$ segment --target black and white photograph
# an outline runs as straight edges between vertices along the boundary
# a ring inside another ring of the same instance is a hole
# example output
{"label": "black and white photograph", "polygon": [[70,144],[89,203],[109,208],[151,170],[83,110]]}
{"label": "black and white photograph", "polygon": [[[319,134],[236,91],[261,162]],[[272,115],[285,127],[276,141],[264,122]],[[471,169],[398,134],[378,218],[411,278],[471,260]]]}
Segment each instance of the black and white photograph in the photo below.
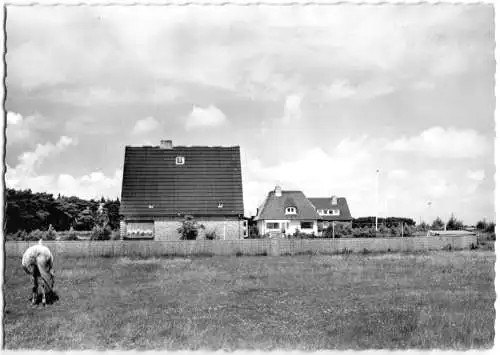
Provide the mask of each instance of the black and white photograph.
{"label": "black and white photograph", "polygon": [[299,1],[292,3],[246,1],[129,3],[125,2],[5,3],[3,9],[3,121],[2,248],[2,350],[76,351],[81,350],[231,351],[456,350],[490,350],[495,341],[496,141],[495,110],[495,2],[355,2]]}

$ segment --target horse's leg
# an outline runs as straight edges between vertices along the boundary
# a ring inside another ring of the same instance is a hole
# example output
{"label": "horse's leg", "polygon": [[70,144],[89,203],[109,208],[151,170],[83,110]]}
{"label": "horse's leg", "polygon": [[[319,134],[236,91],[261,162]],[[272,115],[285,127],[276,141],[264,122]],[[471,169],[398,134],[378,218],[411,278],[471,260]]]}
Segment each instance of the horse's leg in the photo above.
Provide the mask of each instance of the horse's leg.
{"label": "horse's leg", "polygon": [[38,276],[35,271],[33,274],[33,280],[32,297],[32,303],[33,305],[36,304],[37,300],[38,292]]}

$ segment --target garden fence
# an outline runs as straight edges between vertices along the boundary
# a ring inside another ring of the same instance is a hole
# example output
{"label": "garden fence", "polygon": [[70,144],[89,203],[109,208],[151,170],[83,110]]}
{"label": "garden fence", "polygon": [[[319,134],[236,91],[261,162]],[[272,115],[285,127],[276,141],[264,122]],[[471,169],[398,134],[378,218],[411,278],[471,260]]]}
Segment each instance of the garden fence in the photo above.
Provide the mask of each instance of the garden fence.
{"label": "garden fence", "polygon": [[[442,249],[469,249],[473,246],[477,246],[477,235],[472,235],[392,238],[355,238],[321,239],[310,240],[306,239],[256,239],[221,241],[217,240],[173,241],[133,241],[129,240],[105,241],[45,241],[44,245],[50,248],[55,256],[59,255],[79,257],[105,257],[126,256],[147,257],[170,256],[237,255],[266,255],[270,256],[308,254],[335,254],[367,252],[384,252],[391,251],[395,252],[437,250]],[[20,257],[28,247],[37,243],[36,241],[26,242],[9,242],[4,243],[6,257]]]}

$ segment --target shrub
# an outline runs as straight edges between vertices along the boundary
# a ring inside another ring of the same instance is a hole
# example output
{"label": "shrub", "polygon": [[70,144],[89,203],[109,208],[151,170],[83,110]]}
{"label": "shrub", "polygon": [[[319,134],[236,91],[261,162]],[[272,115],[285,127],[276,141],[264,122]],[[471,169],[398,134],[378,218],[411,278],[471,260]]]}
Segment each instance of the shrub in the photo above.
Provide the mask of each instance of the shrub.
{"label": "shrub", "polygon": [[26,240],[29,241],[36,241],[41,240],[39,239],[45,240],[46,232],[45,232],[38,229],[31,231],[27,236]]}
{"label": "shrub", "polygon": [[121,239],[120,232],[119,230],[113,230],[111,233],[110,239],[113,240],[119,240]]}
{"label": "shrub", "polygon": [[66,241],[72,241],[79,240],[78,236],[72,226],[68,234],[61,235],[61,238],[59,239]]}
{"label": "shrub", "polygon": [[9,236],[9,240],[19,241],[23,241],[28,240],[28,234],[25,230],[21,230]]}
{"label": "shrub", "polygon": [[[326,238],[333,238],[334,234],[333,236],[334,229],[332,225],[328,225],[328,226],[323,232],[323,237]],[[341,228],[337,229],[337,226],[335,226],[335,234],[340,233],[340,229]]]}
{"label": "shrub", "polygon": [[111,232],[109,228],[105,228],[101,226],[94,226],[91,233],[90,240],[109,240],[111,235]]}
{"label": "shrub", "polygon": [[193,216],[187,215],[186,215],[183,221],[181,226],[177,230],[181,235],[181,240],[194,240],[197,238],[199,229],[204,227],[196,222]]}
{"label": "shrub", "polygon": [[490,233],[494,233],[495,231],[495,227],[496,227],[495,223],[491,222],[489,223],[487,223],[484,230],[486,231],[484,232]]}
{"label": "shrub", "polygon": [[249,227],[249,239],[257,239],[261,238],[260,233],[259,235],[258,227],[255,225],[253,225]]}
{"label": "shrub", "polygon": [[205,237],[208,240],[215,240],[217,239],[217,235],[215,230],[210,231],[206,232]]}
{"label": "shrub", "polygon": [[45,235],[46,240],[56,240],[57,234],[55,230],[52,225],[53,224],[50,224],[48,229]]}

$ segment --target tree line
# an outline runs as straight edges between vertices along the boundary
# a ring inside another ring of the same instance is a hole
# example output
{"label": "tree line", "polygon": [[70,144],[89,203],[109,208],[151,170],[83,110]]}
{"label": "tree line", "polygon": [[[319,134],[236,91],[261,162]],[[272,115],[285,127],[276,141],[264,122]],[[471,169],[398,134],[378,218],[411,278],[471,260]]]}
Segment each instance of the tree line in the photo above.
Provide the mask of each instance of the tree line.
{"label": "tree line", "polygon": [[71,229],[78,231],[88,231],[98,227],[114,230],[119,229],[119,214],[120,202],[118,198],[114,200],[102,198],[98,200],[93,199],[87,200],[73,196],[69,197],[60,195],[56,197],[48,193],[33,193],[30,189],[24,190],[6,189],[5,221],[4,230],[7,234],[22,231],[31,232],[37,230],[47,231],[51,228],[57,231],[67,231]]}

